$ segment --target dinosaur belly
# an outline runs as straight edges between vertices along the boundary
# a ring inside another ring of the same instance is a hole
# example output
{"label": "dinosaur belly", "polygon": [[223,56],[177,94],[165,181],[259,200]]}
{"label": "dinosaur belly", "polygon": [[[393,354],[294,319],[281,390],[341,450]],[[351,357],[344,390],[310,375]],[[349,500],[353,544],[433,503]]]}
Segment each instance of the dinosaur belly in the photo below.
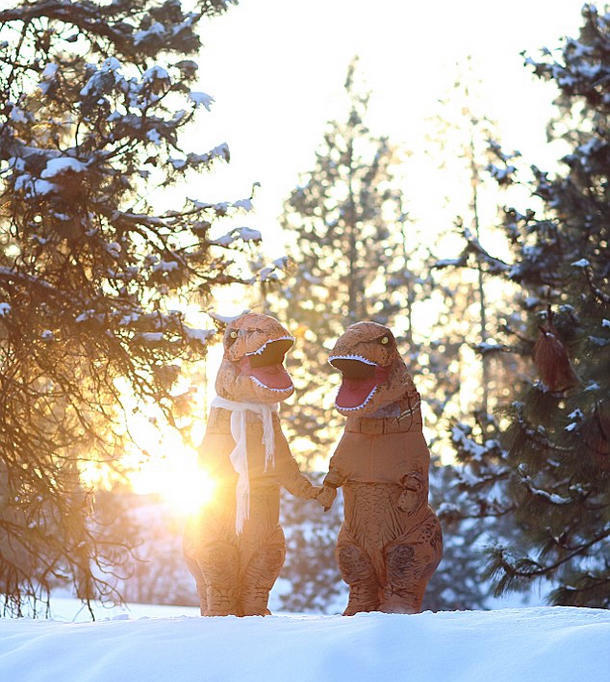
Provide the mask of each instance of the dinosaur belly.
{"label": "dinosaur belly", "polygon": [[426,505],[413,516],[401,508],[402,487],[397,484],[351,482],[344,485],[344,523],[338,540],[339,544],[343,541],[353,542],[364,550],[372,562],[379,581],[383,584],[385,580],[385,561],[384,557],[386,548],[401,538],[408,536],[420,525],[422,520],[432,510]]}

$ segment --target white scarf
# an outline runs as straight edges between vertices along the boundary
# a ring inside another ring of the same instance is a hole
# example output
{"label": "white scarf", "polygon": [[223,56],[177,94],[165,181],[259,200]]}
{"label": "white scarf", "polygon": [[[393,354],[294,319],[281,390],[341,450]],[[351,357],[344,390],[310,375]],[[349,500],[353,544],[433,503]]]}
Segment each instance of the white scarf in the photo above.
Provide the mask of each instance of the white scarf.
{"label": "white scarf", "polygon": [[236,512],[235,529],[238,536],[242,532],[245,520],[249,517],[249,505],[250,501],[247,450],[247,410],[260,415],[263,426],[263,433],[262,442],[265,447],[265,472],[269,466],[274,466],[274,448],[275,450],[273,423],[272,416],[279,411],[279,403],[268,404],[233,401],[216,396],[211,403],[211,407],[216,407],[231,411],[231,433],[236,445],[230,455],[230,459],[234,469],[238,475],[236,494]]}

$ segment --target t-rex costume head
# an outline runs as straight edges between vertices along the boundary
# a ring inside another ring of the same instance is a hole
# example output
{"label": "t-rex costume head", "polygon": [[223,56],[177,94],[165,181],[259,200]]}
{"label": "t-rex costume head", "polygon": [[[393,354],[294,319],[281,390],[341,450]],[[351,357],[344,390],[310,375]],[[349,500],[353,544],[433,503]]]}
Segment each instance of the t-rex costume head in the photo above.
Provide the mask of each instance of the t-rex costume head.
{"label": "t-rex costume head", "polygon": [[398,353],[395,339],[390,329],[378,323],[366,321],[352,324],[337,341],[329,358],[329,363],[342,372],[343,380],[335,401],[335,406],[340,413],[350,416],[355,415],[362,416],[371,414],[385,406],[400,399],[412,383],[405,364]]}
{"label": "t-rex costume head", "polygon": [[267,315],[255,313],[247,313],[232,321],[227,326],[223,339],[224,351],[223,359],[216,380],[216,390],[219,396],[232,401],[263,403],[274,403],[286,399],[292,394],[294,387],[290,377],[283,365],[285,354],[293,344],[294,339],[278,321]]}

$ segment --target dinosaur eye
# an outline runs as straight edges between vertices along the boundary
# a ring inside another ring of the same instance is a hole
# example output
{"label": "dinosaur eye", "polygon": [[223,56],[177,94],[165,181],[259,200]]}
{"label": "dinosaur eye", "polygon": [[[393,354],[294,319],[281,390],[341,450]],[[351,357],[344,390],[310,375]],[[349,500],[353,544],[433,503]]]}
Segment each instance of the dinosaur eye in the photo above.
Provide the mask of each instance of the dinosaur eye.
{"label": "dinosaur eye", "polygon": [[234,330],[232,330],[229,335],[231,339],[236,339],[238,336],[238,331]]}
{"label": "dinosaur eye", "polygon": [[384,345],[388,344],[389,342],[389,338],[388,336],[384,336],[380,339],[380,343]]}

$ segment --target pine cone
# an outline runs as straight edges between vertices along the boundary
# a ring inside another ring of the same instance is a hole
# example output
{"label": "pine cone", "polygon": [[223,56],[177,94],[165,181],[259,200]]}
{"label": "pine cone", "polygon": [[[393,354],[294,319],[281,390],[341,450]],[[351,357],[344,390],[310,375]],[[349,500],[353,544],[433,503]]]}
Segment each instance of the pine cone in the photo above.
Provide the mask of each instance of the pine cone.
{"label": "pine cone", "polygon": [[579,381],[572,367],[565,347],[561,341],[554,326],[549,324],[545,327],[541,327],[539,336],[534,347],[533,355],[535,364],[541,379],[548,389],[554,392],[564,391],[576,385]]}

